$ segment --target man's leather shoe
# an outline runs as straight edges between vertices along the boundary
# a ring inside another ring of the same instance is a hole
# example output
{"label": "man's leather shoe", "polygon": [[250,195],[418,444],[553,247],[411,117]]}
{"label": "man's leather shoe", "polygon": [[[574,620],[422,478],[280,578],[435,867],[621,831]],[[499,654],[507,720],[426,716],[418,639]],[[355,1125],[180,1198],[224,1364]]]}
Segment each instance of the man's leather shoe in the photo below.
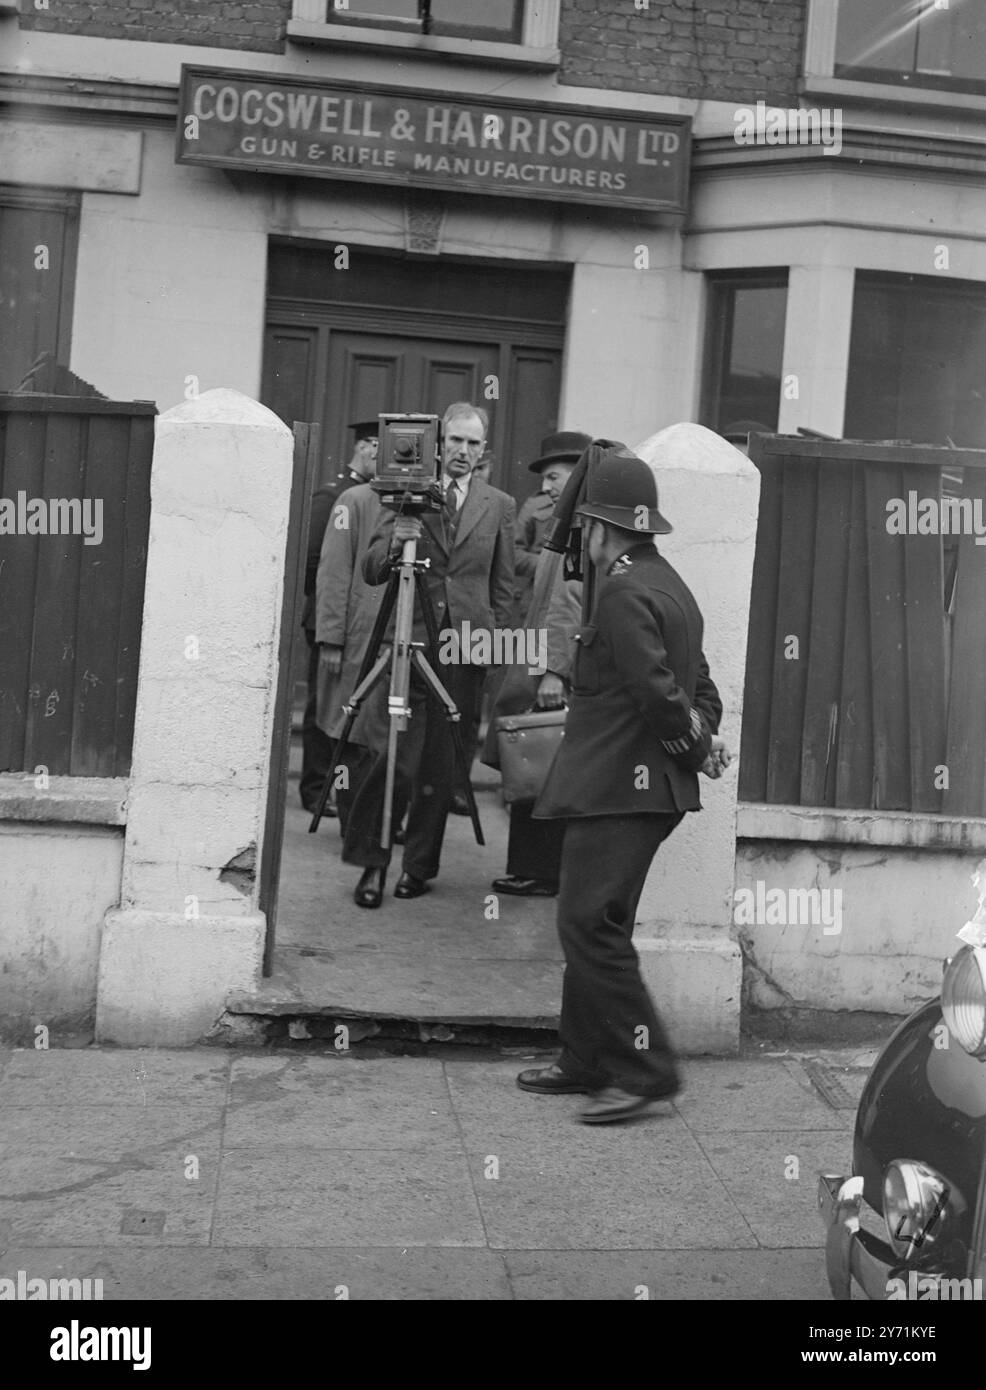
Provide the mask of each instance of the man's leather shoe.
{"label": "man's leather shoe", "polygon": [[400,899],[409,899],[416,898],[430,891],[430,883],[417,878],[407,872],[403,872],[395,885],[394,896]]}
{"label": "man's leather shoe", "polygon": [[524,896],[543,896],[547,897],[556,896],[558,891],[558,885],[548,881],[529,878],[524,878],[514,875],[510,875],[492,881],[491,886],[497,892],[509,895]]}
{"label": "man's leather shoe", "polygon": [[[318,797],[302,802],[304,810],[312,814],[316,812],[318,808]],[[331,802],[327,802],[323,814],[323,818],[336,818],[338,813],[336,808]]]}
{"label": "man's leather shoe", "polygon": [[450,808],[451,813],[460,816],[468,816],[471,814],[468,802],[464,794],[457,793],[453,796]]}
{"label": "man's leather shoe", "polygon": [[543,1094],[589,1093],[590,1087],[565,1073],[555,1063],[543,1068],[534,1068],[523,1071],[516,1078],[518,1087],[526,1091]]}
{"label": "man's leather shoe", "polygon": [[666,1093],[642,1096],[630,1094],[615,1086],[609,1086],[592,1094],[590,1102],[580,1113],[579,1118],[582,1122],[595,1124],[620,1122],[648,1113],[652,1105],[663,1100],[670,1100],[680,1089],[679,1083],[671,1083]]}
{"label": "man's leather shoe", "polygon": [[379,908],[382,903],[384,875],[385,871],[377,866],[364,869],[354,893],[354,902],[359,906],[365,908]]}

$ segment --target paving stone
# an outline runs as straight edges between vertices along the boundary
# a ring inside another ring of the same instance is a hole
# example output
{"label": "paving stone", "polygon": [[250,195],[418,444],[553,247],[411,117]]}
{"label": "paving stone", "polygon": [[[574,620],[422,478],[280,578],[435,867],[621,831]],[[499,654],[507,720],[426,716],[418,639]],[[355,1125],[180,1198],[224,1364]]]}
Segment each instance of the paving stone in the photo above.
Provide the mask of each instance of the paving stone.
{"label": "paving stone", "polygon": [[813,1089],[806,1076],[796,1077],[782,1061],[714,1060],[686,1060],[683,1066],[685,1089],[675,1101],[676,1108],[690,1129],[708,1131],[812,1129],[842,1131],[847,1123],[846,1113],[834,1110]]}
{"label": "paving stone", "polygon": [[16,1050],[0,1080],[0,1111],[9,1106],[112,1105],[172,1105],[198,1101],[223,1102],[230,1059],[225,1054],[198,1049],[186,1051],[139,1049],[88,1048],[79,1050]]}
{"label": "paving stone", "polygon": [[[823,1133],[816,1130],[753,1132],[708,1132],[695,1134],[706,1156],[762,1244],[765,1248],[820,1247],[824,1244],[824,1231],[817,1212],[817,1184],[819,1172],[847,1172],[851,1170],[852,1130],[847,1124],[843,1133]],[[797,1178],[784,1176],[795,1168],[791,1160],[797,1159]]]}
{"label": "paving stone", "polygon": [[225,1153],[213,1235],[215,1245],[324,1246],[328,1245],[485,1246],[485,1236],[464,1156],[436,1153],[359,1150],[335,1150],[319,1153],[309,1149],[270,1150],[246,1148]]}
{"label": "paving stone", "polygon": [[225,1148],[284,1145],[329,1149],[364,1148],[409,1150],[441,1148],[461,1152],[462,1146],[440,1061],[431,1059],[358,1059],[354,1057],[283,1057],[239,1058],[232,1063],[229,1107],[224,1136]]}
{"label": "paving stone", "polygon": [[485,1249],[370,1248],[350,1247],[279,1249],[247,1247],[146,1249],[93,1247],[65,1248],[18,1247],[0,1253],[0,1277],[16,1279],[19,1269],[29,1278],[101,1278],[104,1299],[151,1300],[357,1300],[504,1300],[512,1297],[503,1256]]}
{"label": "paving stone", "polygon": [[599,1251],[569,1251],[503,1252],[515,1299],[527,1301],[553,1301],[576,1300],[607,1301],[631,1300],[706,1301],[745,1300],[753,1301],[826,1300],[831,1297],[825,1274],[824,1257],[818,1250],[789,1249],[777,1250]]}

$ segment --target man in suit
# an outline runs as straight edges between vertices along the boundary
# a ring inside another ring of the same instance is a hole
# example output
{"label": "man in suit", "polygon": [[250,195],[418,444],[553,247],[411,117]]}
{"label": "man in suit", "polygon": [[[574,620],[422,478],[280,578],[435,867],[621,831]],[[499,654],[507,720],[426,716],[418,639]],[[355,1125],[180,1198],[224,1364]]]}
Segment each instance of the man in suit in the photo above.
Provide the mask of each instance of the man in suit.
{"label": "man in suit", "polygon": [[[364,561],[364,574],[370,585],[386,583],[407,539],[418,539],[418,558],[430,562],[424,576],[440,631],[458,634],[459,659],[436,666],[437,674],[460,711],[467,715],[474,708],[485,674],[474,643],[461,643],[466,622],[473,634],[511,627],[514,577],[514,540],[515,506],[513,499],[472,474],[473,462],[482,455],[488,426],[486,411],[463,402],[450,406],[443,419],[442,484],[445,500],[441,512],[426,512],[421,520],[385,509]],[[398,737],[394,823],[398,825],[407,806],[402,871],[393,895],[406,900],[427,892],[438,872],[445,827],[457,776],[451,730],[444,712],[413,671],[409,691],[411,713],[408,728]],[[364,867],[353,898],[360,907],[379,907],[390,853],[379,844],[388,736],[388,680],[380,681],[361,712],[357,734],[374,758],[354,798],[343,851],[343,861]],[[413,640],[427,643],[423,619],[416,601]],[[435,667],[437,653],[428,656]],[[451,647],[443,635],[442,648]]]}
{"label": "man in suit", "polygon": [[[378,441],[378,421],[374,420],[352,423],[355,436],[353,453],[347,470],[317,489],[311,500],[302,622],[309,651],[307,679],[307,700],[303,720],[302,743],[302,769],[299,789],[302,803],[306,810],[314,811],[332,762],[333,741],[327,730],[327,721],[321,717],[322,707],[331,702],[333,685],[339,673],[326,666],[316,635],[316,585],[322,545],[330,515],[340,493],[373,477]],[[326,815],[335,815],[334,809],[327,805]]]}
{"label": "man in suit", "polygon": [[621,445],[593,446],[585,505],[579,508],[588,528],[588,555],[598,575],[599,590],[591,623],[580,628],[566,735],[533,814],[566,820],[557,921],[566,962],[560,1028],[562,1052],[556,1065],[519,1073],[519,1087],[544,1094],[589,1091],[592,1100],[579,1118],[592,1124],[626,1120],[680,1090],[674,1052],[641,977],[632,936],[637,904],[655,852],[688,812],[700,810],[697,770],[717,777],[730,758],[717,734],[722,706],[702,651],[703,619],[694,598],[676,570],[658,553],[652,537],[672,531],[658,507],[657,485],[651,468]]}

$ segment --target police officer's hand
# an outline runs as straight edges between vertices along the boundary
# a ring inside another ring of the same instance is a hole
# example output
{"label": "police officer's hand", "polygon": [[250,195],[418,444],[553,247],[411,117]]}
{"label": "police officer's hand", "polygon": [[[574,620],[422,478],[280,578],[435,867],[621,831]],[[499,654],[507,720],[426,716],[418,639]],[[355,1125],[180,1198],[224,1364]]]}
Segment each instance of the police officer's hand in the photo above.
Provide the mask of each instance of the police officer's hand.
{"label": "police officer's hand", "polygon": [[547,672],[540,681],[535,702],[539,708],[551,709],[563,706],[565,702],[565,682],[561,677],[551,672]]}
{"label": "police officer's hand", "polygon": [[332,677],[339,677],[342,667],[343,647],[335,645],[322,644],[320,648],[320,661],[326,674]]}
{"label": "police officer's hand", "polygon": [[422,533],[422,524],[420,518],[409,516],[398,516],[395,520],[393,534],[394,543],[402,546],[405,541],[419,539]]}
{"label": "police officer's hand", "polygon": [[700,771],[713,779],[719,779],[732,760],[732,755],[723,738],[714,734],[711,739],[711,748],[708,756]]}

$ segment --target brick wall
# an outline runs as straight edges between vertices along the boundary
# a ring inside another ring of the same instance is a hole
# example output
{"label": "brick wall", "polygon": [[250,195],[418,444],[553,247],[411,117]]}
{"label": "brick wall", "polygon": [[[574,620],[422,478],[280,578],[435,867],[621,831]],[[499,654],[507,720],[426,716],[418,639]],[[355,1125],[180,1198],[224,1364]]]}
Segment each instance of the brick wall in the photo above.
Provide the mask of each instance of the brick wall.
{"label": "brick wall", "polygon": [[270,52],[283,52],[286,21],[290,17],[291,0],[48,0],[47,8],[36,9],[36,0],[21,0],[20,24],[22,28],[106,38],[140,40]]}
{"label": "brick wall", "polygon": [[[807,0],[647,0],[647,9],[637,10],[633,0],[561,0],[560,46],[563,52],[559,80],[569,85],[607,87],[746,102],[762,98],[773,104],[793,104],[800,65]],[[21,0],[21,27],[84,35],[275,52],[283,51],[286,24],[291,12],[291,0],[48,0],[47,8],[37,9],[38,0]]]}
{"label": "brick wall", "polygon": [[748,102],[763,99],[770,104],[795,104],[808,0],[648,0],[647,9],[636,10],[633,0],[562,0],[560,35],[562,53],[561,82],[571,85],[601,86],[679,96]]}

